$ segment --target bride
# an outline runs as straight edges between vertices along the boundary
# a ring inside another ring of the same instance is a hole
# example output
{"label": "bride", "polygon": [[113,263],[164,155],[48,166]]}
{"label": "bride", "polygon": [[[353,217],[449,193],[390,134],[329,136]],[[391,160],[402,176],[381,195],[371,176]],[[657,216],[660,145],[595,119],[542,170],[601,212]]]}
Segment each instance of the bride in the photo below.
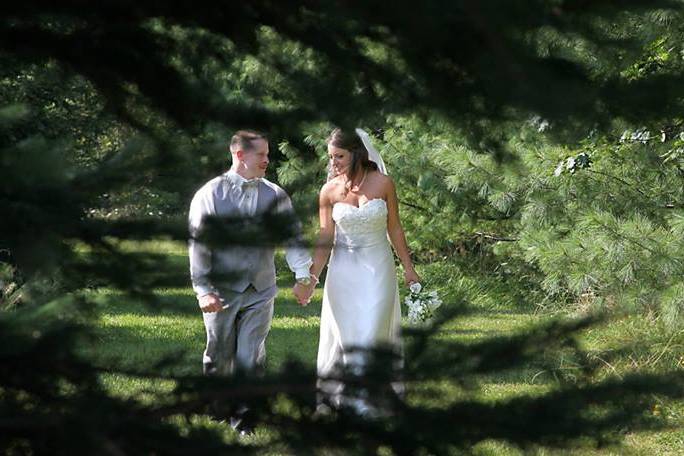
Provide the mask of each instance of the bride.
{"label": "bride", "polygon": [[[395,265],[388,237],[403,266],[406,286],[421,280],[414,268],[399,217],[397,196],[392,179],[386,175],[384,164],[364,131],[359,129],[354,132],[335,129],[327,140],[330,163],[329,181],[321,189],[319,197],[320,232],[311,270],[314,281],[319,276],[330,256],[323,298],[317,368],[323,400],[333,406],[352,406],[359,413],[373,411],[369,399],[346,390],[343,383],[335,380],[345,373],[362,374],[368,363],[368,350],[376,348],[390,348],[396,353],[400,352],[400,329],[401,317]],[[401,387],[394,383],[395,390]]]}

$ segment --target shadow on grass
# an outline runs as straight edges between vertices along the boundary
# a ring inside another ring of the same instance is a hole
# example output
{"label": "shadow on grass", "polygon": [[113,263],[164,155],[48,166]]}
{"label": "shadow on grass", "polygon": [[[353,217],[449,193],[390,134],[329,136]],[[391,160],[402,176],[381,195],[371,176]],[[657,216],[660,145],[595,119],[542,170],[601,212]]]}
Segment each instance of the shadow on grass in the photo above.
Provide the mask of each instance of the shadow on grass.
{"label": "shadow on grass", "polygon": [[[205,344],[205,335],[203,327],[198,326],[195,331],[185,331],[181,334],[156,335],[144,328],[118,326],[101,328],[96,331],[97,343],[84,345],[83,354],[100,366],[113,370],[121,369],[127,371],[153,371],[163,375],[196,375],[201,373],[202,354]],[[267,366],[269,371],[274,371],[280,368],[287,359],[296,359],[307,365],[315,366],[318,343],[318,327],[314,325],[297,327],[273,327],[267,339]]]}
{"label": "shadow on grass", "polygon": [[195,375],[201,372],[201,355],[205,340],[203,329],[194,332],[190,335],[154,335],[147,328],[118,326],[114,327],[97,328],[96,335],[98,343],[84,348],[82,353],[98,365],[110,370],[138,371],[151,371],[164,375]]}
{"label": "shadow on grass", "polygon": [[[163,315],[170,315],[187,316],[196,315],[201,321],[201,313],[194,295],[177,292],[172,293],[156,294],[152,300],[139,300],[123,295],[102,295],[95,298],[101,312],[108,315],[135,314],[144,316]],[[289,292],[279,290],[274,306],[274,318],[304,318],[320,316],[321,304],[319,296],[315,298],[308,306],[301,306]]]}
{"label": "shadow on grass", "polygon": [[[96,329],[96,343],[84,347],[84,354],[102,366],[132,370],[148,369],[158,365],[159,373],[181,375],[196,374],[201,371],[201,357],[205,342],[205,334],[201,315],[194,297],[179,293],[157,295],[154,303],[131,302],[129,297],[121,295],[106,295],[98,297],[98,304],[104,316],[114,320]],[[317,318],[320,313],[320,301],[315,301],[303,308],[287,293],[279,292],[274,308],[274,321],[267,342],[267,363],[269,370],[278,368],[290,357],[309,365],[315,365],[319,331]]]}
{"label": "shadow on grass", "polygon": [[274,310],[274,318],[283,318],[287,317],[292,318],[297,318],[320,317],[321,305],[320,297],[314,297],[311,303],[306,306],[302,306],[297,302],[295,298],[288,294],[283,297],[284,293],[280,292],[276,299]]}
{"label": "shadow on grass", "polygon": [[[84,347],[83,354],[100,366],[113,370],[120,369],[127,371],[151,371],[166,375],[196,375],[202,371],[202,354],[205,342],[204,329],[199,329],[189,337],[179,337],[157,336],[141,331],[137,328],[116,327],[97,330],[97,343]],[[269,371],[278,369],[288,359],[296,359],[307,365],[315,366],[318,343],[318,327],[305,327],[291,328],[273,327],[266,342],[267,364]]]}
{"label": "shadow on grass", "polygon": [[150,298],[137,298],[122,294],[104,294],[93,297],[101,313],[108,315],[134,314],[143,316],[164,315],[175,315],[182,316],[197,315],[200,319],[200,312],[195,295],[180,293],[158,293]]}
{"label": "shadow on grass", "polygon": [[288,328],[276,327],[272,328],[271,332],[267,340],[267,366],[269,371],[277,371],[287,359],[295,359],[305,365],[313,367],[316,363],[319,333],[318,327],[311,327]]}
{"label": "shadow on grass", "polygon": [[441,329],[438,334],[442,335],[465,336],[494,336],[502,334],[500,330],[482,329],[453,329]]}

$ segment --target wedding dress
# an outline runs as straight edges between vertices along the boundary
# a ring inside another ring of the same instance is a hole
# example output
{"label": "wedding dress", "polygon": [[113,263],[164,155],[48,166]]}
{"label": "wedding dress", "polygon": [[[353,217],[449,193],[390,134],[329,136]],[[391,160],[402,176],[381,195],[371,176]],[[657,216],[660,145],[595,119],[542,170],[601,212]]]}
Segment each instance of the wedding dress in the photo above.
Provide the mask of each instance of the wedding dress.
{"label": "wedding dress", "polygon": [[[385,200],[373,199],[358,207],[341,201],[333,205],[332,216],[335,223],[335,238],[324,289],[317,365],[320,388],[333,405],[351,404],[358,407],[358,398],[352,400],[345,394],[344,385],[329,378],[342,370],[359,374],[363,372],[369,354],[357,349],[370,349],[378,347],[393,348],[395,352],[400,352],[400,331],[401,315],[394,257],[387,236],[387,218],[388,210]],[[399,386],[394,382],[393,387],[397,393]]]}

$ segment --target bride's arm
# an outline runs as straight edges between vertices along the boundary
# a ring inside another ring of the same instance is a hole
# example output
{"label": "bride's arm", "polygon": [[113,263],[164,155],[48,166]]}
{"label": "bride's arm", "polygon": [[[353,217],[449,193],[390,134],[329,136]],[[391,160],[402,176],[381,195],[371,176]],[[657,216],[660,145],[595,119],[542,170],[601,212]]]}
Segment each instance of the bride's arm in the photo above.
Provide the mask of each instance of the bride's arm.
{"label": "bride's arm", "polygon": [[386,177],[386,192],[388,211],[388,234],[395,251],[403,266],[406,284],[409,285],[414,282],[420,282],[420,278],[416,272],[412,261],[410,255],[405,236],[399,217],[398,200],[394,184],[390,177]]}
{"label": "bride's arm", "polygon": [[318,240],[316,244],[313,259],[313,263],[310,271],[315,277],[319,277],[328,260],[334,238],[334,222],[332,216],[332,204],[328,192],[328,186],[324,185],[319,194],[319,231]]}

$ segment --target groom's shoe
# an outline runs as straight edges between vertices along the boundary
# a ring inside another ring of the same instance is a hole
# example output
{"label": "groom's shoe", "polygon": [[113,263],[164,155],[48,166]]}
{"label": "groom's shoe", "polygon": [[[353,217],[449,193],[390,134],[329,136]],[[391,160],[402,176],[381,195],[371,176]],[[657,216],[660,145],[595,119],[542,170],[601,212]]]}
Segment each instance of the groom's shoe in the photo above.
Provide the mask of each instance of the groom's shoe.
{"label": "groom's shoe", "polygon": [[243,420],[235,429],[241,437],[248,437],[254,435],[255,431],[255,429],[251,424],[247,423],[246,424]]}
{"label": "groom's shoe", "polygon": [[231,417],[230,422],[231,426],[241,437],[245,437],[253,435],[255,431],[255,426],[254,421],[250,418],[250,414],[246,412],[237,417]]}
{"label": "groom's shoe", "polygon": [[231,418],[231,425],[236,432],[237,432],[239,436],[244,437],[252,436],[255,431],[254,427],[249,421],[242,418],[234,419],[236,418]]}

